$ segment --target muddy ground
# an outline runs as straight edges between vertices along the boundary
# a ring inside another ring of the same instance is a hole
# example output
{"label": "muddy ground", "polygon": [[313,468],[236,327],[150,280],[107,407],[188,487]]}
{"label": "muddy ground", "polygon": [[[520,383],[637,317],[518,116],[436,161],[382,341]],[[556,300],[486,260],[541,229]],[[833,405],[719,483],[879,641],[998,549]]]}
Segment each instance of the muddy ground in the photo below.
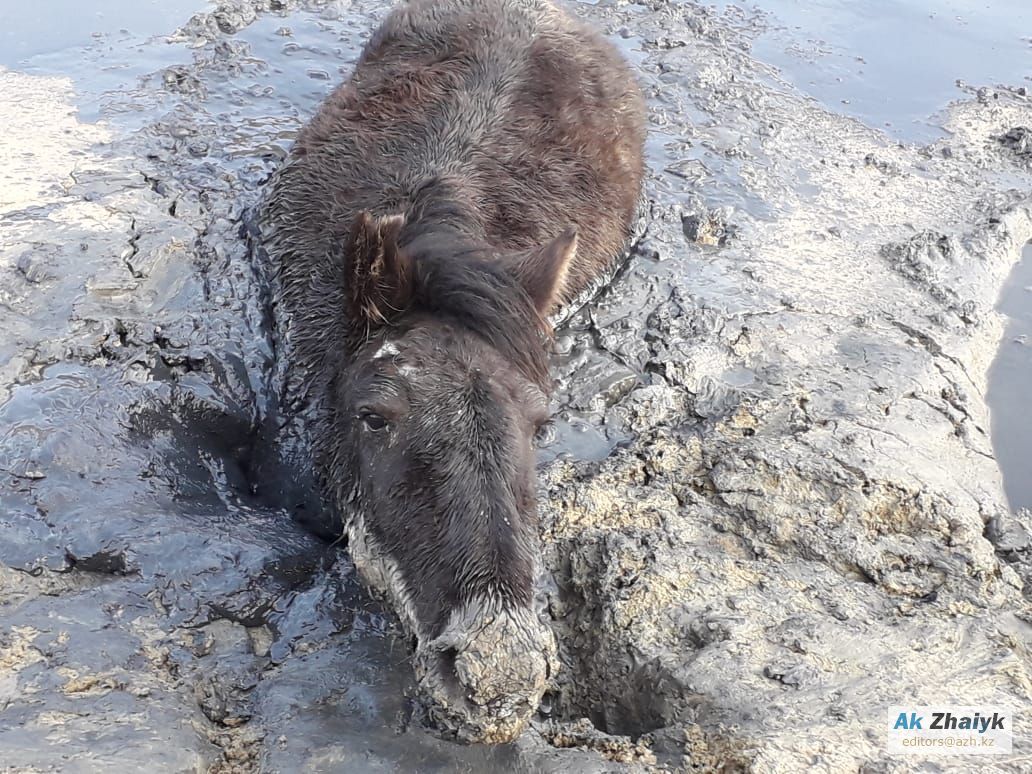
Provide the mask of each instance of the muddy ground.
{"label": "muddy ground", "polygon": [[[540,456],[547,599],[566,667],[532,728],[513,746],[457,747],[427,732],[413,690],[408,648],[391,616],[359,588],[344,552],[294,525],[277,496],[291,474],[248,476],[266,450],[257,441],[272,398],[267,387],[272,357],[261,275],[245,238],[248,213],[299,125],[349,66],[386,4],[366,1],[226,0],[191,17],[204,3],[181,0],[183,26],[142,42],[114,31],[97,37],[68,73],[0,71],[0,465],[0,769],[19,771],[548,771],[731,770],[909,772],[925,764],[885,753],[884,708],[902,702],[1029,705],[1032,691],[1032,514],[1006,502],[986,409],[987,375],[1004,328],[995,299],[1032,232],[1032,104],[1025,84],[957,86],[956,99],[934,121],[942,130],[912,141],[814,99],[753,52],[772,22],[763,12],[651,0],[576,5],[618,40],[640,71],[650,104],[648,212],[626,270],[603,296],[573,317],[557,337],[555,427]],[[1000,772],[1028,770],[1030,737],[1019,730],[1010,758],[981,759]],[[971,760],[941,758],[940,770],[970,770]]]}

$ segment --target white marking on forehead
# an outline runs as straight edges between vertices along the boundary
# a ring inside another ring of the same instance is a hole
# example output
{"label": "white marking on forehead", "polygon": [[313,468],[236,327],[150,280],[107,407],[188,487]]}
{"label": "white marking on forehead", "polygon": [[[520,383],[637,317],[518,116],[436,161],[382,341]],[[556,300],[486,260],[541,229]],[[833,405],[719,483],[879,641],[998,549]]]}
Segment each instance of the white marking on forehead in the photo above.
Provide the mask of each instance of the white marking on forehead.
{"label": "white marking on forehead", "polygon": [[374,354],[374,359],[384,359],[389,357],[393,358],[399,354],[399,350],[394,342],[388,339],[385,339],[378,350]]}
{"label": "white marking on forehead", "polygon": [[[385,339],[377,351],[373,355],[374,360],[394,360],[400,355],[400,351],[396,343],[389,339]],[[410,365],[396,362],[398,373],[405,377],[411,377],[418,373],[416,368]]]}

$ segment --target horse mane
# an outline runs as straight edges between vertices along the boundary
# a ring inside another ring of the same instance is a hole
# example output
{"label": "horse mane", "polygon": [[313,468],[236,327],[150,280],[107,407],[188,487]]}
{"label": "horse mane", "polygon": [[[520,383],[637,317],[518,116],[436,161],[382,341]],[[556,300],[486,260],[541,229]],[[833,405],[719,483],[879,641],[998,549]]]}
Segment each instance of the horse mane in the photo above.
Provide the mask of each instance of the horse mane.
{"label": "horse mane", "polygon": [[548,355],[549,326],[519,282],[489,249],[466,238],[457,231],[439,225],[416,222],[408,226],[402,235],[400,247],[407,255],[413,270],[413,285],[409,311],[422,312],[436,319],[446,320],[479,336],[522,372],[530,380],[549,393],[550,381]]}

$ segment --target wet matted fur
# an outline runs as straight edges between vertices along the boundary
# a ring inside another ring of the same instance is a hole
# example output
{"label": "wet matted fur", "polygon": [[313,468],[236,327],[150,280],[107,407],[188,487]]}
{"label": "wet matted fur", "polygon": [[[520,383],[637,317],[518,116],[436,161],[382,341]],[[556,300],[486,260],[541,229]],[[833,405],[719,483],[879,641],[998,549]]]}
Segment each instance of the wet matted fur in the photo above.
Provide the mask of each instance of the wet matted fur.
{"label": "wet matted fur", "polygon": [[304,419],[315,469],[329,503],[344,518],[353,557],[367,582],[387,594],[418,642],[417,671],[444,727],[467,739],[502,741],[516,734],[534,709],[556,660],[554,641],[532,612],[538,550],[533,437],[548,415],[548,314],[587,288],[624,248],[635,216],[643,170],[644,106],[635,80],[615,48],[598,33],[543,0],[418,0],[395,9],[367,44],[350,80],[335,90],[301,132],[287,160],[272,181],[260,226],[273,267],[276,322],[289,373],[286,403]]}

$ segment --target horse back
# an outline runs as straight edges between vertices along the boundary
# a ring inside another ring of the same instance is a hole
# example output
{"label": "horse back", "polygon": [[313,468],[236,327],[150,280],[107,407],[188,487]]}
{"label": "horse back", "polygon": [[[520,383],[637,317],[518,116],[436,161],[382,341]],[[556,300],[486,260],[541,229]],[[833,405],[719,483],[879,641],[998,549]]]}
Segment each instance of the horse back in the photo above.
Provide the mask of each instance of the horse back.
{"label": "horse back", "polygon": [[351,80],[339,87],[300,134],[293,153],[302,163],[305,189],[314,196],[299,207],[309,220],[304,232],[339,239],[358,211],[421,217],[419,195],[430,185],[445,193],[450,215],[474,236],[501,250],[530,248],[550,240],[570,224],[579,228],[577,257],[569,272],[564,301],[574,297],[622,251],[635,215],[643,170],[644,106],[636,81],[616,48],[592,29],[545,2],[536,0],[417,0],[393,11],[365,48]]}

